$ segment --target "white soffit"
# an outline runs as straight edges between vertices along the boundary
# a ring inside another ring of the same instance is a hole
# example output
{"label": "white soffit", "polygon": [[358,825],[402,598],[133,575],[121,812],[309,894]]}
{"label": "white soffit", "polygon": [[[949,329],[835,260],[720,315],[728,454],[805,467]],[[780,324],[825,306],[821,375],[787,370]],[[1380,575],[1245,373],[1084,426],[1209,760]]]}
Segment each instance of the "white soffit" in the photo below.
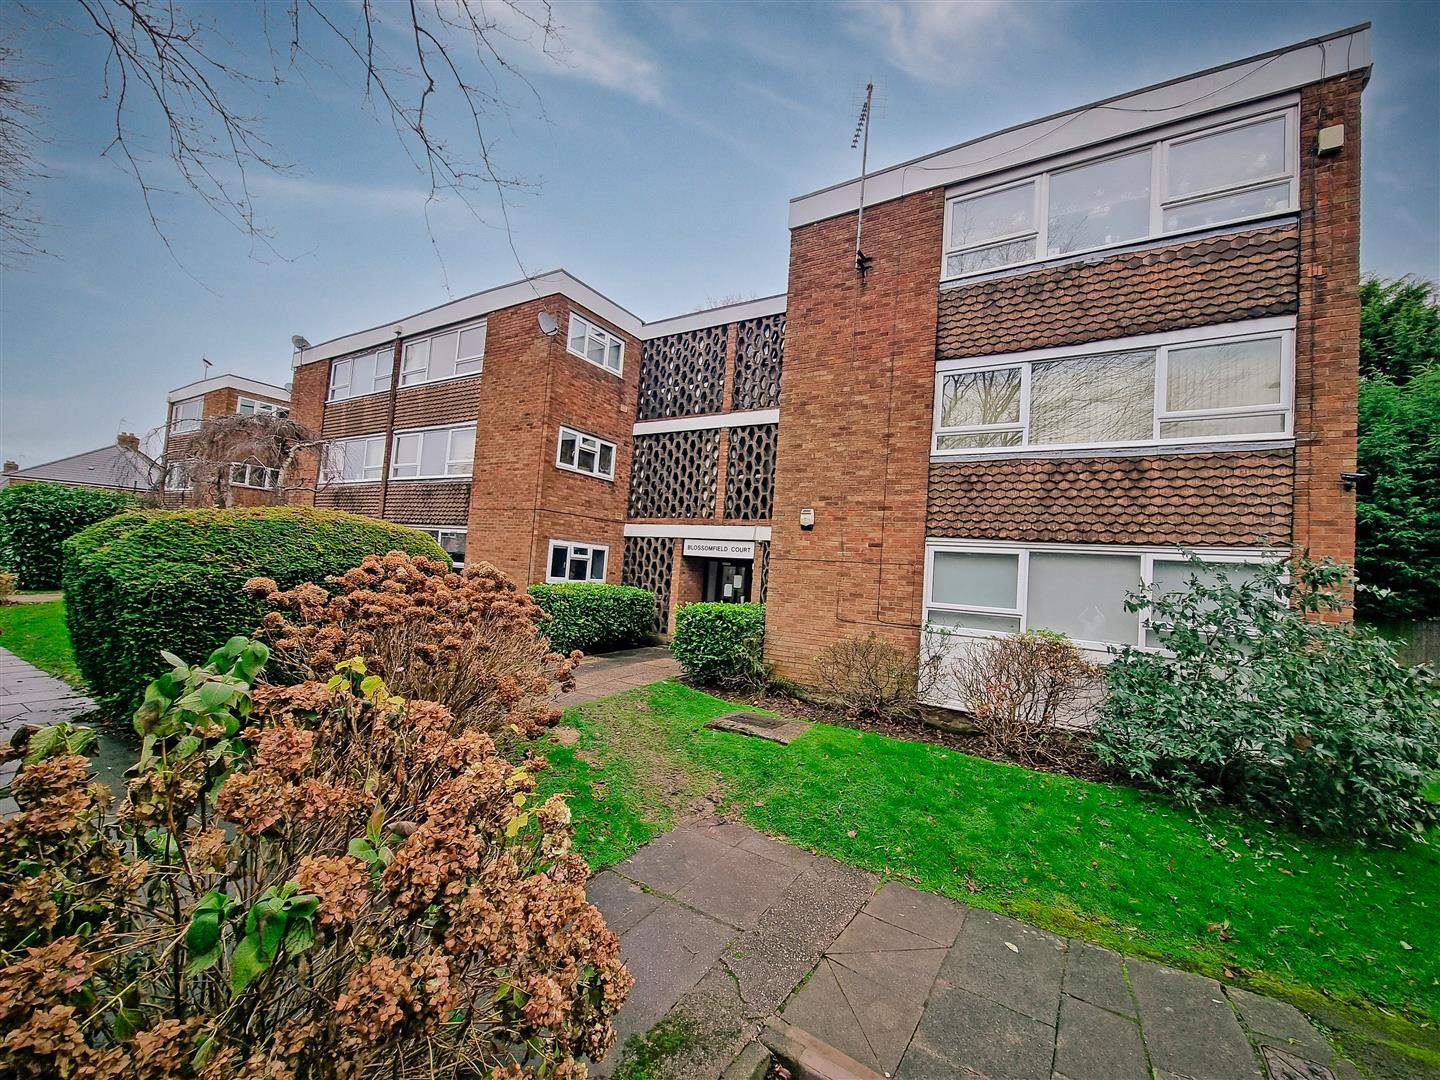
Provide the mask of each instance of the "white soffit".
{"label": "white soffit", "polygon": [[283,387],[254,380],[231,374],[224,374],[176,388],[168,393],[167,402],[173,403],[198,397],[215,390],[233,388],[248,394],[252,394],[288,403],[291,397],[290,391]]}
{"label": "white soffit", "polygon": [[[868,174],[864,181],[866,207],[910,194],[981,177],[1221,109],[1275,96],[1325,78],[1368,69],[1371,64],[1369,23],[1104,100],[987,135],[935,153]],[[857,210],[861,184],[859,178],[791,199],[789,226],[794,228]]]}
{"label": "white soffit", "polygon": [[690,430],[704,430],[720,428],[731,428],[779,423],[780,412],[777,408],[669,418],[636,422],[633,426],[632,435],[641,435]]}
{"label": "white soffit", "polygon": [[771,526],[671,524],[636,524],[625,524],[623,534],[627,537],[659,537],[743,541],[769,541],[771,537]]}

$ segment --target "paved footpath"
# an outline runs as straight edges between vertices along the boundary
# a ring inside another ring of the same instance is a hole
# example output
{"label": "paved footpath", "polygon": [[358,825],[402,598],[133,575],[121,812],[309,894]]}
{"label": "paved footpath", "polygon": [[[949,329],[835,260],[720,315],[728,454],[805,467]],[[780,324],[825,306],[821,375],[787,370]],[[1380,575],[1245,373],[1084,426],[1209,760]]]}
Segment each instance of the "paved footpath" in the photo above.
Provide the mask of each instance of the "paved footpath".
{"label": "paved footpath", "polygon": [[576,689],[557,698],[556,705],[566,708],[663,680],[679,677],[681,669],[665,647],[639,647],[584,658],[576,674]]}
{"label": "paved footpath", "polygon": [[[695,822],[677,828],[593,879],[589,894],[621,937],[622,954],[636,977],[635,991],[616,1019],[621,1039],[646,1032],[668,1015],[689,1046],[652,1074],[670,1079],[718,1077],[756,1035],[798,1053],[811,1046],[845,1066],[837,1075],[923,1080],[960,1077],[972,1080],[1355,1080],[1359,1075],[1296,1008],[1206,978],[1131,958],[892,882],[878,888],[877,877],[729,823]],[[607,1077],[619,1063],[618,1049],[592,1071]]]}

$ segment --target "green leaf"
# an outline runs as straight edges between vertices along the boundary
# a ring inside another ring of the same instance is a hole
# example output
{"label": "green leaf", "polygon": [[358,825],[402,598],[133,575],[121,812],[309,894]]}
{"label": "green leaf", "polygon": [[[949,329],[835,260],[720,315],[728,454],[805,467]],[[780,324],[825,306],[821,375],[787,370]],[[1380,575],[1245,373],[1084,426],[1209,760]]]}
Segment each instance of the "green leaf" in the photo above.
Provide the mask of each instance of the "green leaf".
{"label": "green leaf", "polygon": [[231,980],[232,998],[241,994],[249,984],[269,966],[269,961],[262,959],[259,952],[257,938],[247,934],[237,945],[231,957]]}
{"label": "green leaf", "polygon": [[192,735],[187,735],[179,741],[175,747],[174,756],[179,759],[187,758],[199,750],[203,744],[199,737]]}
{"label": "green leaf", "polygon": [[286,955],[292,957],[298,956],[313,946],[316,938],[314,927],[310,921],[306,919],[295,922],[288,928],[283,942]]}

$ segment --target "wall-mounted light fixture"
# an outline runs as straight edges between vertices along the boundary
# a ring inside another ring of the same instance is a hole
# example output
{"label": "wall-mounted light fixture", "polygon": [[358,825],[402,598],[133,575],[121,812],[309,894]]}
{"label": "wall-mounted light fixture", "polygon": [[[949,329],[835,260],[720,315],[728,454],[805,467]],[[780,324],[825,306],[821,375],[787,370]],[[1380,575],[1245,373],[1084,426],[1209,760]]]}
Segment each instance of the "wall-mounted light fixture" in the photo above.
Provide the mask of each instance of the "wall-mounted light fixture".
{"label": "wall-mounted light fixture", "polygon": [[1341,472],[1340,477],[1343,488],[1346,492],[1357,491],[1363,494],[1367,492],[1369,488],[1370,475],[1362,472]]}

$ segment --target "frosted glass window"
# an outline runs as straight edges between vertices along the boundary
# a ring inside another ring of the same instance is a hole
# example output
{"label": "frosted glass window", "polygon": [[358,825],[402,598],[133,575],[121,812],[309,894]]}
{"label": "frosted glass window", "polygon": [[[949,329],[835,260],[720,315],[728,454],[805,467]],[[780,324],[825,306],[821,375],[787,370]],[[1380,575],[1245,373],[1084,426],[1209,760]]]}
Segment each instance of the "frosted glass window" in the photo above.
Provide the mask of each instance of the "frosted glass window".
{"label": "frosted glass window", "polygon": [[1017,367],[990,371],[949,374],[944,376],[942,394],[941,427],[953,428],[1016,423],[1020,420],[1021,369]]}
{"label": "frosted glass window", "polygon": [[[1190,591],[1192,579],[1210,586],[1218,585],[1220,574],[1224,575],[1229,585],[1237,587],[1260,580],[1260,567],[1253,564],[1221,562],[1203,563],[1198,567],[1190,561],[1156,559],[1153,564],[1152,581],[1152,593],[1159,596]],[[1152,647],[1163,647],[1165,627],[1147,627],[1145,645]]]}
{"label": "frosted glass window", "polygon": [[1173,412],[1221,409],[1281,403],[1282,341],[1277,337],[1251,341],[1170,349],[1167,360],[1166,408]]}
{"label": "frosted glass window", "polygon": [[936,551],[933,563],[931,598],[936,604],[1016,610],[1018,602],[1019,558],[1017,554]]}
{"label": "frosted glass window", "polygon": [[927,614],[927,621],[933,625],[958,628],[1009,633],[1020,633],[1020,617],[972,612],[961,612],[937,609],[931,609]]}
{"label": "frosted glass window", "polygon": [[1154,434],[1154,354],[1150,352],[1131,352],[1052,361],[1033,364],[1030,412],[1030,443],[1040,445],[1151,440]]}
{"label": "frosted glass window", "polygon": [[1122,644],[1137,644],[1139,631],[1139,614],[1125,610],[1126,595],[1141,588],[1141,561],[1135,556],[1034,552],[1029,555],[1027,616],[1029,628],[1053,630],[1078,640]]}
{"label": "frosted glass window", "polygon": [[1047,250],[1052,255],[1122,243],[1146,236],[1150,228],[1151,196],[1151,150],[1147,150],[1056,173],[1050,177],[1048,205]]}
{"label": "frosted glass window", "polygon": [[1159,432],[1162,439],[1197,438],[1216,436],[1253,434],[1284,434],[1286,415],[1282,413],[1247,413],[1238,416],[1172,420],[1161,421]]}
{"label": "frosted glass window", "polygon": [[1258,123],[1233,128],[1169,145],[1167,165],[1167,197],[1179,197],[1237,187],[1256,181],[1284,175],[1288,172],[1286,156],[1286,124],[1283,117],[1274,117]]}

